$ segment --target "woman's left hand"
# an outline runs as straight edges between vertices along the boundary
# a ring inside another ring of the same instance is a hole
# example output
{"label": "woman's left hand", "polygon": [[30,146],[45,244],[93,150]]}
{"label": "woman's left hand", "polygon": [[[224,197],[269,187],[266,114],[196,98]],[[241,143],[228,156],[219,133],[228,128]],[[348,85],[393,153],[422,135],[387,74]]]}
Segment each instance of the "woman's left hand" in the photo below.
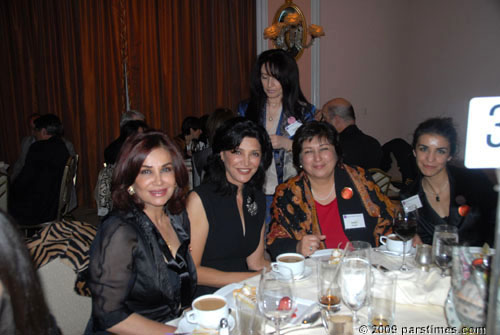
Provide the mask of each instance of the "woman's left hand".
{"label": "woman's left hand", "polygon": [[278,135],[270,135],[271,142],[273,147],[273,149],[284,149],[288,151],[292,150],[292,143],[294,142],[286,137]]}

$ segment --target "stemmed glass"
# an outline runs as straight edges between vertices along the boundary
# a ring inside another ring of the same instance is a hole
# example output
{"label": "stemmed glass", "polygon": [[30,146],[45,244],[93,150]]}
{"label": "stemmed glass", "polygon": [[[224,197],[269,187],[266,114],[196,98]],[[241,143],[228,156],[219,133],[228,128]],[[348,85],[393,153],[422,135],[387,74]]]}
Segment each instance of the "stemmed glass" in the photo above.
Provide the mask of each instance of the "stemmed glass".
{"label": "stemmed glass", "polygon": [[274,322],[275,325],[276,335],[280,335],[280,324],[285,321],[291,318],[296,308],[296,300],[293,293],[294,287],[294,283],[292,271],[286,267],[277,265],[270,269],[264,269],[261,274],[258,291],[257,292],[258,306],[261,313],[268,319]]}
{"label": "stemmed glass", "polygon": [[372,248],[368,242],[353,241],[347,246],[340,270],[339,283],[341,290],[342,301],[353,313],[353,327],[357,328],[358,322],[357,313],[365,304],[369,298],[371,275],[370,250]]}
{"label": "stemmed glass", "polygon": [[415,236],[417,229],[417,214],[418,216],[417,206],[412,205],[404,208],[404,212],[396,208],[394,219],[394,232],[399,239],[403,241],[403,258],[402,265],[400,268],[401,271],[408,271],[409,269],[406,265],[406,250],[407,242],[411,240]]}
{"label": "stemmed glass", "polygon": [[457,227],[448,225],[439,225],[435,227],[435,231],[433,237],[433,251],[434,259],[436,263],[441,270],[441,276],[444,277],[446,276],[446,270],[451,266],[452,256],[452,252],[453,246],[458,245],[458,234]]}

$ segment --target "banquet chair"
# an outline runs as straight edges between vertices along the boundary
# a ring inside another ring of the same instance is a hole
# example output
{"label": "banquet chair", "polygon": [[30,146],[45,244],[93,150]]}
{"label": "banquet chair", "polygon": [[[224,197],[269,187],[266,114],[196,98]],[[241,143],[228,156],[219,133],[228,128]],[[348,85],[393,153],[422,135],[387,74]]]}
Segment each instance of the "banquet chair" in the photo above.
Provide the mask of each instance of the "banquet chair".
{"label": "banquet chair", "polygon": [[371,175],[374,182],[378,185],[380,189],[383,194],[387,195],[389,188],[391,184],[391,176],[382,170],[377,168],[372,168],[368,169],[368,171]]}
{"label": "banquet chair", "polygon": [[[67,161],[63,172],[59,194],[57,215],[55,221],[59,221],[63,218],[71,217],[70,213],[71,209],[71,197],[72,191],[76,184],[77,167],[79,158],[78,153],[74,156],[70,156]],[[54,221],[47,222],[31,225],[24,225],[20,228],[24,231],[25,237],[27,237],[34,232],[38,231],[49,225]]]}
{"label": "banquet chair", "polygon": [[0,173],[0,209],[6,212],[8,211],[7,205],[8,207],[8,176],[4,174]]}
{"label": "banquet chair", "polygon": [[34,265],[37,270],[48,306],[62,332],[66,335],[71,334],[79,335],[83,333],[91,313],[91,304],[90,291],[87,284],[89,259],[89,250],[96,233],[96,228],[91,224],[80,221],[63,220],[52,222],[33,237],[27,240],[26,244],[31,256]]}
{"label": "banquet chair", "polygon": [[70,207],[71,195],[72,189],[76,186],[77,170],[78,163],[79,157],[77,153],[75,156],[69,156],[68,160],[64,169],[59,196],[59,200],[57,216],[56,220],[59,221],[64,217],[68,216],[71,209]]}

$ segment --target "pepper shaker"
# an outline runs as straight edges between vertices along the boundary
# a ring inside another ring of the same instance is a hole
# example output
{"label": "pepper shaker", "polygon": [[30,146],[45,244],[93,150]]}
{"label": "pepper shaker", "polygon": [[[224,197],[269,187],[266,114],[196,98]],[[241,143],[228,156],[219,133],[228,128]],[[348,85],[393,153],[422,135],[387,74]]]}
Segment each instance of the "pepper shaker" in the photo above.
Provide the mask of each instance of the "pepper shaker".
{"label": "pepper shaker", "polygon": [[227,318],[223,318],[220,320],[220,324],[218,332],[219,335],[230,335],[230,332],[228,320]]}

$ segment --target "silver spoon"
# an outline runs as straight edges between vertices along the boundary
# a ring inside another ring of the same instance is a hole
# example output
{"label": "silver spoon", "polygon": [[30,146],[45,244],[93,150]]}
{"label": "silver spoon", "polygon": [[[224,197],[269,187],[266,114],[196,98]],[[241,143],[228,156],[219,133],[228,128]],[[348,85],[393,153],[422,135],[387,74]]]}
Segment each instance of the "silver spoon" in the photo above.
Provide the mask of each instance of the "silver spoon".
{"label": "silver spoon", "polygon": [[[302,322],[297,325],[286,327],[280,329],[280,333],[283,334],[297,330],[311,327],[319,318],[321,316],[321,312],[319,311],[311,314],[305,317],[302,321]],[[275,331],[269,333],[269,335],[272,335],[276,333]]]}

